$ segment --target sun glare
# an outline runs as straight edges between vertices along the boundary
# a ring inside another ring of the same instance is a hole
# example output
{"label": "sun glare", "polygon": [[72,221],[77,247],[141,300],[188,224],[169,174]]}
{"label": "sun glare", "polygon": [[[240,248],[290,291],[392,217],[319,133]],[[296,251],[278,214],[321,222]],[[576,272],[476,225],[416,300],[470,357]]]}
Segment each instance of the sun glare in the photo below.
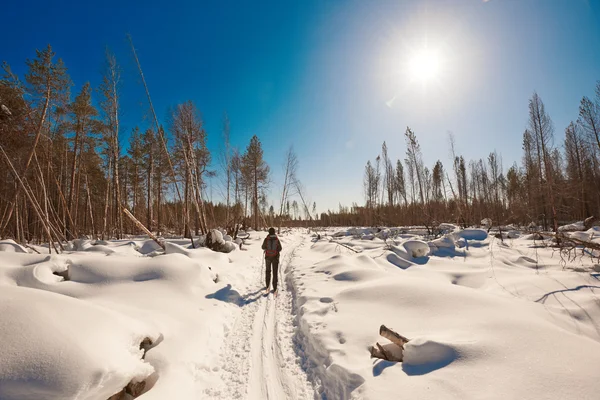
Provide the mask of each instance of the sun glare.
{"label": "sun glare", "polygon": [[438,77],[440,70],[440,59],[438,53],[432,50],[424,49],[414,54],[409,62],[409,71],[411,79],[425,83],[426,83]]}

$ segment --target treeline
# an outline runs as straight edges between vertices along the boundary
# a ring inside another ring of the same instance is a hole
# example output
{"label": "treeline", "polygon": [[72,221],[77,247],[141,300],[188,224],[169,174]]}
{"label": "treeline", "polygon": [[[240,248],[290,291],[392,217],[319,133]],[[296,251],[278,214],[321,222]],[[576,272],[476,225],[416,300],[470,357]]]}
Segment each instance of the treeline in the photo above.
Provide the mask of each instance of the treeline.
{"label": "treeline", "polygon": [[[231,147],[229,141],[229,121],[225,115],[223,126],[224,149],[218,156],[224,188],[224,202],[217,204],[207,201],[207,179],[217,173],[210,168],[212,156],[206,146],[207,135],[198,111],[191,100],[173,107],[163,128],[152,108],[155,125],[142,130],[135,126],[126,145],[118,140],[123,134],[120,122],[121,71],[114,55],[108,52],[101,83],[96,89],[86,82],[79,92],[71,96],[72,81],[62,60],[56,58],[49,45],[32,60],[27,60],[27,71],[23,79],[12,72],[8,64],[3,64],[3,75],[0,82],[0,238],[11,237],[20,242],[42,239],[57,244],[84,234],[102,238],[122,238],[124,234],[142,233],[133,220],[137,220],[152,232],[180,235],[204,234],[213,227],[226,227],[232,231],[241,225],[263,226],[274,219],[273,206],[269,210],[265,192],[269,183],[269,167],[263,159],[263,152],[259,138],[254,135],[243,152]],[[282,194],[282,204],[287,203],[277,215],[290,215],[289,191]],[[287,188],[296,183],[294,165]],[[144,84],[151,108],[150,96],[144,80]],[[131,213],[132,219],[125,213],[125,209]]]}
{"label": "treeline", "polygon": [[485,219],[495,224],[536,225],[545,230],[557,230],[557,225],[600,215],[600,81],[596,87],[596,99],[582,98],[577,118],[566,127],[564,143],[557,146],[554,142],[554,126],[539,95],[535,92],[529,101],[529,124],[523,134],[522,147],[523,154],[521,164],[514,163],[505,173],[500,156],[495,150],[485,158],[467,161],[463,156],[455,153],[454,140],[450,137],[452,164],[448,169],[438,160],[431,169],[424,164],[421,149],[415,133],[409,128],[405,129],[406,157],[394,163],[390,160],[385,141],[374,163],[368,160],[363,177],[365,205],[340,206],[339,210],[321,214],[322,225],[419,225],[434,226],[438,223],[452,221],[462,225],[479,225]]}

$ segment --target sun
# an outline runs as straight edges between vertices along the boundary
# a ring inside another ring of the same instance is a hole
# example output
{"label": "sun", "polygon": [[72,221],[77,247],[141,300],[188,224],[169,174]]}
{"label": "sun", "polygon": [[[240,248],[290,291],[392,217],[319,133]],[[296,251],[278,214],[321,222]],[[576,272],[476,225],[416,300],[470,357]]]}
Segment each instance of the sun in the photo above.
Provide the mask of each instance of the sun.
{"label": "sun", "polygon": [[423,83],[427,83],[438,78],[440,71],[441,64],[438,52],[431,49],[422,49],[422,50],[415,52],[409,60],[409,72],[411,80],[419,81]]}

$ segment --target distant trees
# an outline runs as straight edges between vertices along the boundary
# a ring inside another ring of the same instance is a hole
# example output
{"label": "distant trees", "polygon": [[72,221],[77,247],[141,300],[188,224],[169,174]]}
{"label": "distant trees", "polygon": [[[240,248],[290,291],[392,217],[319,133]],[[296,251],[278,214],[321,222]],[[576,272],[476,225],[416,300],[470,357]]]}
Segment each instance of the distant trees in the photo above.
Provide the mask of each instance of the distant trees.
{"label": "distant trees", "polygon": [[212,201],[211,179],[217,172],[212,169],[205,128],[199,111],[191,100],[175,105],[170,113],[165,129],[151,106],[150,95],[136,58],[153,117],[151,126],[134,127],[129,137],[122,141],[120,89],[121,72],[114,56],[108,52],[100,86],[95,89],[88,83],[83,83],[71,98],[72,82],[63,63],[48,46],[26,63],[28,68],[23,81],[5,63],[0,81],[0,177],[0,238],[11,237],[18,241],[47,240],[57,252],[65,240],[83,236],[109,238],[142,233],[143,227],[156,234],[193,236],[207,233],[210,228],[225,227],[232,236],[242,224],[259,229],[268,225],[313,224],[320,214],[321,223],[352,225],[397,224],[434,226],[436,222],[451,221],[461,225],[479,224],[482,219],[492,219],[495,224],[532,224],[556,231],[561,223],[600,214],[600,82],[594,98],[582,97],[575,120],[565,127],[565,140],[558,147],[554,142],[554,126],[540,96],[534,92],[528,103],[528,124],[522,136],[522,159],[504,171],[501,155],[494,151],[482,158],[470,160],[455,152],[454,139],[450,138],[451,157],[445,167],[440,159],[427,167],[417,135],[409,126],[404,133],[404,155],[393,162],[387,142],[383,142],[380,153],[366,163],[363,176],[364,204],[354,204],[319,213],[297,177],[299,161],[291,147],[285,154],[281,191],[276,194],[278,204],[269,199],[270,169],[264,159],[262,144],[255,134],[242,152],[230,143],[230,122],[226,114],[223,120],[223,150],[219,159],[224,189],[222,202]]}
{"label": "distant trees", "polygon": [[[392,182],[388,177],[392,176],[387,144],[383,143],[380,155],[375,158],[375,162],[368,161],[364,171],[363,182],[365,204],[327,212],[327,220],[334,224],[355,224],[359,225],[386,224],[406,225],[417,224],[428,226],[436,221],[452,221],[461,225],[479,224],[484,219],[490,219],[496,224],[541,225],[542,229],[557,231],[559,224],[600,214],[600,81],[596,87],[595,101],[585,97],[581,100],[577,121],[566,126],[563,149],[554,146],[554,128],[541,97],[534,92],[528,103],[529,124],[523,134],[521,164],[516,163],[504,171],[501,155],[494,151],[485,158],[469,161],[455,152],[454,139],[450,136],[452,170],[447,172],[439,159],[430,170],[424,165],[417,136],[410,127],[405,130],[406,156],[404,162],[397,160]],[[383,164],[383,179],[378,171],[380,160]],[[388,197],[379,197],[378,193],[386,193]]]}

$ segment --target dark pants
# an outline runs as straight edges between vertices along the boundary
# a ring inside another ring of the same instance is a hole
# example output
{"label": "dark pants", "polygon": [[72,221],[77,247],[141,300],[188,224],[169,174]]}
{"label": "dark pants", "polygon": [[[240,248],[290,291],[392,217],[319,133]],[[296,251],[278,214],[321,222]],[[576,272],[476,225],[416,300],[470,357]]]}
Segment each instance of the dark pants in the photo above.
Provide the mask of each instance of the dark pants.
{"label": "dark pants", "polygon": [[275,257],[265,257],[266,267],[266,287],[270,287],[271,277],[271,270],[273,270],[273,290],[277,290],[278,276],[278,270],[279,258]]}

